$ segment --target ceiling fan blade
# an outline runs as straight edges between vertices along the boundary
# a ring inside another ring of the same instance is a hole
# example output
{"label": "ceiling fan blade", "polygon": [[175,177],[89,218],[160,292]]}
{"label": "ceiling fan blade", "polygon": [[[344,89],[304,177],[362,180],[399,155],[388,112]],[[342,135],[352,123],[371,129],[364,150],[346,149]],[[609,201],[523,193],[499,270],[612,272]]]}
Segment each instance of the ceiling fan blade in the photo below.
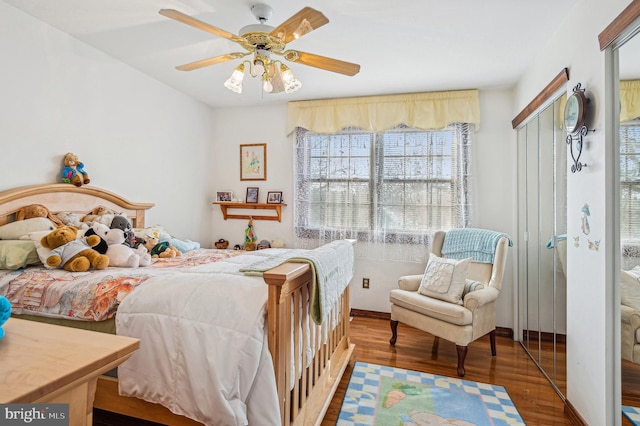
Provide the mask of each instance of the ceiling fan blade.
{"label": "ceiling fan blade", "polygon": [[305,7],[281,24],[270,33],[271,36],[277,37],[287,43],[300,37],[328,23],[330,21],[321,12],[309,7]]}
{"label": "ceiling fan blade", "polygon": [[176,10],[172,9],[161,9],[159,12],[160,14],[177,21],[226,39],[236,42],[243,42],[242,38],[229,32],[213,26]]}
{"label": "ceiling fan blade", "polygon": [[292,62],[299,63],[310,66],[346,75],[352,76],[358,73],[360,69],[360,65],[335,59],[322,56],[294,50],[288,50],[283,53],[284,58]]}
{"label": "ceiling fan blade", "polygon": [[176,67],[176,69],[183,71],[189,71],[220,63],[235,59],[241,58],[249,54],[249,52],[243,53],[235,52],[206,59],[182,65]]}

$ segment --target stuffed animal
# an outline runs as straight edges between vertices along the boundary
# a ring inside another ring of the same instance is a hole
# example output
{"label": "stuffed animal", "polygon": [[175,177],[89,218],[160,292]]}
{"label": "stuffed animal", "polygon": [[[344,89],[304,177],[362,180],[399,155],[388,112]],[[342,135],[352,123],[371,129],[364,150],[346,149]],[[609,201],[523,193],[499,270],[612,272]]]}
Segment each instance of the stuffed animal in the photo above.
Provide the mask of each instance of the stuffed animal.
{"label": "stuffed animal", "polygon": [[79,215],[75,213],[71,212],[59,212],[54,215],[62,222],[63,225],[74,226],[80,229],[88,229],[89,227],[87,224],[82,222]]}
{"label": "stuffed animal", "polygon": [[[87,229],[84,235],[86,237],[90,237],[88,236],[94,235],[98,236],[100,239],[99,243],[94,246],[93,245],[93,249],[97,251],[101,254],[107,254],[108,247],[108,243],[98,232],[98,226],[104,226],[107,230],[111,229],[107,226],[99,223],[94,223],[91,227]],[[84,227],[88,225],[83,223]]]}
{"label": "stuffed animal", "polygon": [[113,217],[110,227],[112,229],[119,229],[123,231],[125,238],[124,244],[132,248],[137,248],[141,243],[136,244],[136,237],[134,232],[129,221],[125,216],[121,215],[117,215]]}
{"label": "stuffed animal", "polygon": [[229,241],[222,239],[221,239],[214,243],[214,244],[217,249],[225,249],[228,247],[229,243]]}
{"label": "stuffed animal", "polygon": [[151,256],[144,246],[134,249],[124,244],[125,240],[124,232],[118,228],[110,228],[103,224],[94,224],[92,228],[96,233],[100,237],[108,244],[108,248],[106,254],[109,259],[109,266],[135,268],[143,266],[147,266],[151,264]]}
{"label": "stuffed animal", "polygon": [[282,248],[286,247],[286,245],[284,241],[280,240],[272,240],[270,244],[272,248]]}
{"label": "stuffed animal", "polygon": [[109,258],[95,251],[92,247],[98,244],[100,240],[98,236],[94,235],[81,239],[77,239],[78,228],[67,226],[62,226],[44,236],[41,240],[41,246],[51,249],[51,252],[46,260],[46,264],[50,267],[61,267],[66,270],[72,272],[85,272],[91,267],[98,269],[105,269],[109,264]]}
{"label": "stuffed animal", "polygon": [[2,325],[9,319],[11,313],[12,307],[10,302],[5,296],[0,296],[0,340],[5,335],[5,331],[2,329]]}
{"label": "stuffed animal", "polygon": [[84,165],[75,154],[68,152],[63,159],[63,166],[61,174],[63,184],[64,183],[70,183],[78,187],[82,186],[82,184],[89,184],[90,180],[88,175],[84,169]]}
{"label": "stuffed animal", "polygon": [[43,217],[47,218],[53,222],[56,226],[60,226],[65,225],[57,216],[50,212],[48,208],[43,205],[39,204],[32,204],[22,208],[16,212],[16,220],[22,220],[39,217]]}
{"label": "stuffed animal", "polygon": [[182,255],[182,252],[173,247],[171,243],[167,241],[160,242],[153,236],[148,236],[145,246],[149,251],[152,258],[171,258]]}

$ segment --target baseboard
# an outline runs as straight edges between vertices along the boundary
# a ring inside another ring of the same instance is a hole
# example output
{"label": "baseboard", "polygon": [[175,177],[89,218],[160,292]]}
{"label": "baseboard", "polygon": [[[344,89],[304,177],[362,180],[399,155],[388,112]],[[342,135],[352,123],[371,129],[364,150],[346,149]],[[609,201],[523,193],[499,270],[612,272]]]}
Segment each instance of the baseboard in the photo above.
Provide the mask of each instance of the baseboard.
{"label": "baseboard", "polygon": [[390,320],[390,313],[381,312],[355,309],[351,309],[351,316],[354,317],[370,318],[379,319]]}
{"label": "baseboard", "polygon": [[555,342],[561,344],[566,344],[566,335],[562,334],[546,332],[541,332],[533,330],[523,330],[523,339],[526,340],[527,338],[534,341],[539,340],[545,342]]}
{"label": "baseboard", "polygon": [[588,423],[584,421],[584,420],[580,415],[573,405],[565,398],[564,405],[564,412],[569,419],[572,425],[579,426],[588,426]]}
{"label": "baseboard", "polygon": [[[354,317],[369,318],[386,320],[390,320],[390,313],[381,312],[365,310],[355,309],[351,309],[351,316]],[[496,336],[507,337],[513,339],[514,334],[513,329],[504,327],[496,327]]]}

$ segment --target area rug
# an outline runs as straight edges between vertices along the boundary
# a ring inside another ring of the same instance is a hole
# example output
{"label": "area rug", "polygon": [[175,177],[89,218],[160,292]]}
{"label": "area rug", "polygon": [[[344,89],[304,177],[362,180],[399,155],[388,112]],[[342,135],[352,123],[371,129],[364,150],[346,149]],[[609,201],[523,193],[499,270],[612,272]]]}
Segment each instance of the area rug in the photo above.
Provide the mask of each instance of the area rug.
{"label": "area rug", "polygon": [[640,426],[640,409],[636,407],[627,406],[623,405],[622,407],[622,411],[623,413],[631,423],[635,426]]}
{"label": "area rug", "polygon": [[461,426],[521,425],[525,424],[504,387],[414,371],[360,362],[356,362],[350,379],[336,426],[353,426],[376,425],[388,426],[437,425],[443,424]]}

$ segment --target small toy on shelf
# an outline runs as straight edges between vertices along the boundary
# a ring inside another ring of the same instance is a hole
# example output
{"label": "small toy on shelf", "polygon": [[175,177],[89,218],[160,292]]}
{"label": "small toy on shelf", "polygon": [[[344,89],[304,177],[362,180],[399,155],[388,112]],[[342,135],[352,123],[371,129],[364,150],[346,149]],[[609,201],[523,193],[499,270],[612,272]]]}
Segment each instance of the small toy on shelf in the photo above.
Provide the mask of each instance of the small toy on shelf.
{"label": "small toy on shelf", "polygon": [[90,184],[90,179],[88,173],[84,169],[84,165],[74,153],[68,152],[63,159],[63,166],[61,174],[62,182],[65,183],[70,183],[78,187],[82,186],[82,184]]}
{"label": "small toy on shelf", "polygon": [[247,228],[245,230],[245,240],[244,244],[243,249],[247,251],[252,251],[256,250],[256,246],[257,236],[255,233],[253,225],[253,221],[250,217]]}

